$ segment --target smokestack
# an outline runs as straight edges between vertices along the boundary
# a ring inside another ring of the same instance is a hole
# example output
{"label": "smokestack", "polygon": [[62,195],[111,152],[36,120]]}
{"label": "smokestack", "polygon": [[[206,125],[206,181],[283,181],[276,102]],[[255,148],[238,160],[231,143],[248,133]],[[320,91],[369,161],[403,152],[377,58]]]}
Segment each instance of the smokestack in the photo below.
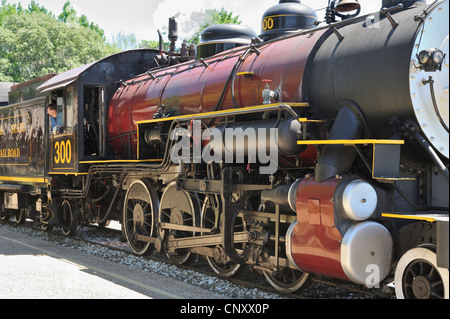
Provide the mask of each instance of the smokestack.
{"label": "smokestack", "polygon": [[170,52],[173,53],[175,52],[175,46],[176,42],[178,39],[178,24],[175,19],[175,17],[171,17],[170,19],[169,17],[169,27],[168,36],[170,43]]}

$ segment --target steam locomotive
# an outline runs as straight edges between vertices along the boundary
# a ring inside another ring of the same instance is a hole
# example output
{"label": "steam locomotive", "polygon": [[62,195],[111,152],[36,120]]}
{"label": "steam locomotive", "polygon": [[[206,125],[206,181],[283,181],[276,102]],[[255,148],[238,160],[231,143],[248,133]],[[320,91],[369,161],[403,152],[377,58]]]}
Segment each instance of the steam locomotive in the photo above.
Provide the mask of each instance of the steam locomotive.
{"label": "steam locomotive", "polygon": [[[201,43],[195,48],[184,45],[176,53],[177,25],[173,18],[169,24],[170,50],[135,50],[123,52],[68,72],[43,79],[36,90],[39,97],[0,108],[0,193],[3,197],[2,218],[14,216],[18,223],[27,218],[37,218],[46,230],[58,225],[69,236],[82,223],[106,224],[109,220],[120,220],[127,241],[136,254],[145,255],[157,250],[177,265],[188,264],[201,254],[220,277],[237,276],[248,267],[262,272],[273,287],[287,293],[309,288],[317,276],[350,281],[373,289],[393,280],[397,297],[411,299],[448,298],[449,128],[448,77],[449,63],[448,1],[382,1],[382,10],[361,17],[359,1],[331,1],[323,24],[312,9],[295,0],[282,0],[264,13],[260,36],[248,28],[234,25],[211,26],[203,31]],[[48,104],[55,104],[62,123],[56,127],[46,114]]]}

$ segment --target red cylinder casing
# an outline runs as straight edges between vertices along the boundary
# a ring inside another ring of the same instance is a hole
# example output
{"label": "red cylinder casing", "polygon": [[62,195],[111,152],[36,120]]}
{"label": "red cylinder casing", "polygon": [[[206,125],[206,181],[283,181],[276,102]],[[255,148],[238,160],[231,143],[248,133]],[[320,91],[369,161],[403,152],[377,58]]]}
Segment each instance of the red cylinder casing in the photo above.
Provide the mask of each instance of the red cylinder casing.
{"label": "red cylinder casing", "polygon": [[[152,119],[158,108],[164,105],[166,112],[173,111],[172,116],[212,112],[216,107],[231,71],[245,50],[229,51],[225,58],[211,57],[205,60],[207,67],[200,62],[182,64],[161,70],[152,72],[153,78],[146,74],[127,81],[126,85],[119,88],[110,103],[108,113],[108,135],[112,149],[120,158],[125,159],[136,156],[136,122]],[[281,92],[280,101],[285,103],[294,102],[302,102],[303,98],[302,86],[304,73],[309,55],[323,32],[319,31],[307,35],[290,38],[266,44],[258,47],[260,54],[254,52],[248,55],[237,73],[235,81],[235,99],[238,107],[249,107],[263,104],[262,92],[265,88],[267,82],[262,80],[269,80],[271,90],[277,90]],[[234,108],[229,85],[222,105],[220,110]]]}
{"label": "red cylinder casing", "polygon": [[342,236],[335,225],[334,212],[334,203],[333,199],[339,180],[335,179],[331,179],[321,183],[317,183],[314,178],[308,177],[301,182],[298,189],[296,202],[297,212],[297,223],[294,228],[291,235],[291,255],[296,265],[303,271],[310,273],[319,274],[340,279],[349,280],[342,269],[341,262],[341,248]]}

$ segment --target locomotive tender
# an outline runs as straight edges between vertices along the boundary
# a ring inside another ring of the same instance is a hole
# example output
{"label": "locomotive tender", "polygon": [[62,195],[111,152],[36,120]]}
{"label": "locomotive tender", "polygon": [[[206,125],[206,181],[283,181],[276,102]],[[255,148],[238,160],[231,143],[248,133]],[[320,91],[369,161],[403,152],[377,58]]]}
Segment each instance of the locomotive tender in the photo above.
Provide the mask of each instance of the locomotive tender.
{"label": "locomotive tender", "polygon": [[[247,266],[263,272],[268,281],[281,292],[292,292],[310,287],[316,275],[350,281],[372,288],[393,280],[397,298],[449,298],[448,197],[449,120],[448,79],[449,62],[448,1],[383,1],[381,11],[360,17],[358,1],[333,1],[327,10],[326,25],[321,24],[314,11],[295,0],[282,0],[264,13],[261,36],[242,26],[213,26],[205,29],[195,57],[184,44],[181,52],[156,50],[136,50],[124,52],[51,78],[37,89],[45,96],[0,109],[0,192],[3,196],[2,217],[14,215],[19,222],[30,216],[39,219],[45,229],[58,224],[68,236],[83,222],[105,224],[110,220],[120,220],[129,245],[139,256],[158,250],[178,265],[191,263],[196,255],[203,255],[215,272],[224,277],[239,275]],[[48,103],[56,103],[64,121],[60,129],[52,130],[45,110]],[[176,22],[170,20],[169,40],[177,41]]]}

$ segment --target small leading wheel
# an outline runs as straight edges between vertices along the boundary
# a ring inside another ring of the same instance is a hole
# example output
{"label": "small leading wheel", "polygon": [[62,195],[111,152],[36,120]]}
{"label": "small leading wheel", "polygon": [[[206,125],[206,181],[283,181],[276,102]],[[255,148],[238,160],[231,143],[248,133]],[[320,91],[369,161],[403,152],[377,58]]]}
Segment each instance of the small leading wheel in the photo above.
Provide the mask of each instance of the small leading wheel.
{"label": "small leading wheel", "polygon": [[[161,198],[161,202],[159,214],[159,222],[162,223],[174,224],[194,227],[198,226],[200,211],[200,202],[197,195],[183,190],[178,190],[175,181],[167,186]],[[167,257],[176,265],[190,265],[195,259],[195,254],[185,249],[177,249],[175,252],[167,253]],[[176,238],[181,238],[194,237],[196,232],[177,230],[170,230],[168,233]]]}
{"label": "small leading wheel", "polygon": [[312,287],[314,283],[313,276],[308,273],[297,270],[284,267],[280,267],[280,270],[273,272],[265,271],[264,275],[267,281],[277,290],[283,293],[291,293],[291,294],[302,291]]}
{"label": "small leading wheel", "polygon": [[65,236],[73,236],[76,232],[78,224],[78,220],[77,216],[76,211],[72,206],[68,200],[64,200],[61,205],[59,209],[59,218],[62,231]]}
{"label": "small leading wheel", "polygon": [[136,235],[140,235],[148,237],[153,237],[155,230],[155,215],[159,208],[159,200],[157,192],[151,184],[140,180],[137,180],[130,185],[126,194],[123,211],[123,230],[128,243],[133,251],[139,256],[150,255],[154,250],[154,245],[148,242],[140,241]]}
{"label": "small leading wheel", "polygon": [[[222,207],[222,203],[219,196],[209,195],[205,199],[202,210],[201,219],[201,227],[206,228],[213,229],[218,222],[216,219],[220,218],[220,212]],[[226,262],[218,261],[212,257],[205,257],[208,263],[215,273],[222,277],[228,278],[233,277],[237,277],[247,270],[247,265],[243,264],[237,264],[231,261]],[[246,230],[246,224],[242,217],[237,216],[235,220],[234,227],[234,232],[241,232]],[[238,249],[244,249],[243,244],[237,244],[234,246]],[[219,246],[217,251],[221,251]],[[234,198],[235,202],[236,198]]]}
{"label": "small leading wheel", "polygon": [[438,267],[436,253],[430,249],[422,247],[418,247],[410,250],[402,256],[397,265],[395,275],[395,291],[398,299],[449,299],[449,273],[448,269]]}
{"label": "small leading wheel", "polygon": [[[266,279],[271,285],[275,289],[283,293],[288,293],[292,294],[304,291],[312,287],[315,283],[314,279],[314,275],[300,270],[287,267],[283,267],[279,266],[277,271],[265,271],[264,275]],[[282,253],[280,257],[287,258],[286,253],[290,249],[288,240],[284,243],[280,243],[280,252]],[[286,232],[286,238],[291,238],[291,232],[293,228],[297,223],[293,222]],[[274,252],[276,247],[272,247],[272,255]],[[283,229],[288,225],[284,225]]]}

